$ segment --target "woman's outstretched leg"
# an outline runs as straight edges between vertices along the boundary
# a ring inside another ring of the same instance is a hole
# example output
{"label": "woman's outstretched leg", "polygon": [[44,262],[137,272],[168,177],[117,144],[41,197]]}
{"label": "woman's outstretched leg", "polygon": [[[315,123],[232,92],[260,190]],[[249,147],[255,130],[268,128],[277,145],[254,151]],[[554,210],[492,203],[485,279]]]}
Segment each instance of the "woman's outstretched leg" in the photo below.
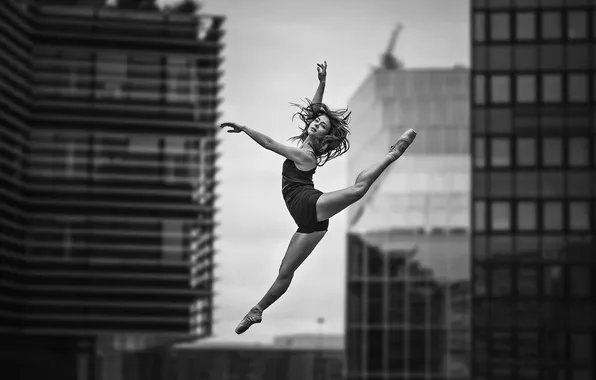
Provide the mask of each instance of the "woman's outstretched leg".
{"label": "woman's outstretched leg", "polygon": [[408,129],[401,137],[396,144],[392,147],[385,157],[374,165],[360,173],[352,186],[336,191],[325,193],[319,197],[316,205],[318,221],[327,220],[362,198],[387,167],[401,156],[414,140],[416,136],[416,132],[412,129]]}
{"label": "woman's outstretched leg", "polygon": [[285,255],[282,261],[277,278],[265,295],[257,305],[253,307],[241,321],[235,330],[237,334],[243,333],[254,323],[260,323],[262,319],[262,312],[266,309],[283,295],[289,287],[295,271],[312,252],[324,236],[327,231],[317,231],[310,233],[295,233],[290,242]]}

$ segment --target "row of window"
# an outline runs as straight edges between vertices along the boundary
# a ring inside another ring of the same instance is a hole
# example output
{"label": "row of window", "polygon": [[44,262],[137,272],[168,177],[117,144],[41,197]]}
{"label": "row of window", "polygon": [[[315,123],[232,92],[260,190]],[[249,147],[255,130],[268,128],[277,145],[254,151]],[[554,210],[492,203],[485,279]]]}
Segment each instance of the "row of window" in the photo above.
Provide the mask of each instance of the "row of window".
{"label": "row of window", "polygon": [[533,104],[537,103],[550,104],[565,103],[585,104],[591,101],[596,103],[596,95],[590,100],[590,87],[594,88],[592,94],[596,94],[596,76],[585,73],[570,73],[566,74],[553,73],[549,74],[519,74],[515,75],[497,74],[492,75],[476,74],[474,78],[474,101],[475,105],[512,103],[521,104]]}
{"label": "row of window", "polygon": [[585,137],[571,137],[567,138],[553,137],[536,138],[532,137],[521,137],[512,139],[492,137],[491,138],[478,137],[474,139],[474,152],[473,157],[474,167],[479,168],[489,167],[494,168],[508,168],[512,166],[523,168],[533,168],[537,167],[552,168],[568,167],[573,168],[585,168],[592,165],[596,167],[596,138],[592,139]]}
{"label": "row of window", "polygon": [[592,21],[594,27],[590,27],[591,19],[596,20],[596,12],[589,12],[585,10],[571,10],[563,11],[544,10],[536,11],[519,10],[515,12],[475,12],[473,19],[473,37],[476,42],[492,41],[497,42],[505,42],[513,40],[520,41],[531,41],[539,39],[546,40],[585,40],[591,37],[596,38],[596,22]]}
{"label": "row of window", "polygon": [[581,8],[588,7],[591,5],[596,5],[596,0],[472,0],[471,3],[474,8],[481,9],[499,9],[515,7],[516,8],[559,8],[563,7],[570,8]]}
{"label": "row of window", "polygon": [[593,254],[596,250],[590,239],[586,237],[586,233],[580,233],[563,235],[559,234],[529,233],[524,232],[513,235],[473,235],[473,258],[476,262],[489,260],[493,262],[518,262],[522,261],[531,262],[535,261],[546,262],[575,262],[580,263],[593,262]]}
{"label": "row of window", "polygon": [[474,295],[494,297],[519,296],[524,297],[542,295],[548,297],[590,298],[594,293],[593,279],[596,269],[588,265],[571,265],[567,266],[555,265],[528,265],[530,264],[508,266],[504,265],[493,265],[487,266],[475,264],[474,269]]}
{"label": "row of window", "polygon": [[552,71],[588,71],[592,69],[592,62],[596,62],[596,47],[592,44],[565,44],[550,43],[539,45],[528,44],[520,45],[476,45],[473,50],[473,60],[472,68],[476,71],[515,71],[519,72]]}
{"label": "row of window", "polygon": [[[496,232],[508,232],[512,231],[529,232],[541,231],[550,232],[574,231],[579,232],[583,231],[587,232],[592,230],[591,211],[590,201],[570,201],[566,202],[556,201],[521,201],[515,202],[493,201],[474,201],[474,231],[479,232],[491,231]],[[593,213],[596,218],[596,206]]]}

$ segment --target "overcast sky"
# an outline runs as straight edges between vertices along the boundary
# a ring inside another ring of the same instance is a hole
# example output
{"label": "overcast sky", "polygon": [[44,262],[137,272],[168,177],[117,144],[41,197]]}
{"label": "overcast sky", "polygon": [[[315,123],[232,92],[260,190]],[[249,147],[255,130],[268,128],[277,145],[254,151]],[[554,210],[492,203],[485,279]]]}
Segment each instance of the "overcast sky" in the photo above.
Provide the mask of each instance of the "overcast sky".
{"label": "overcast sky", "polygon": [[[399,21],[404,25],[395,53],[409,67],[444,67],[459,64],[469,65],[469,0],[464,0],[202,0],[204,13],[225,15],[224,62],[222,117],[220,121],[233,121],[247,125],[281,142],[298,133],[298,121],[290,121],[295,110],[287,104],[312,97],[318,84],[316,62],[328,62],[328,77],[324,101],[333,108],[343,107],[366,78],[386,47],[392,30]],[[217,254],[214,340],[267,342],[277,335],[320,331],[315,319],[325,317],[322,333],[343,333],[344,325],[346,216],[341,214],[331,219],[328,234],[297,272],[288,292],[263,314],[263,323],[254,326],[241,336],[234,334],[234,328],[247,311],[259,300],[274,280],[287,245],[296,228],[285,207],[281,194],[281,173],[282,157],[263,149],[245,135],[221,133],[218,203]],[[352,183],[355,178],[346,178],[346,155],[318,169],[314,178],[316,187],[323,191],[332,191]],[[176,0],[158,0],[162,5]],[[352,125],[351,128],[365,128],[365,125]]]}

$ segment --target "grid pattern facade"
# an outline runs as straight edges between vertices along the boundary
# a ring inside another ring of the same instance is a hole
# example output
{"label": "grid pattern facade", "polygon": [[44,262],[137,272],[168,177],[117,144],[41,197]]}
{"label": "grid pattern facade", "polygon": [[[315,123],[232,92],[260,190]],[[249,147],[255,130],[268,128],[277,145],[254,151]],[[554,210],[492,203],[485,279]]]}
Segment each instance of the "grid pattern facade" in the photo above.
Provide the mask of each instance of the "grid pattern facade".
{"label": "grid pattern facade", "polygon": [[473,64],[472,117],[473,182],[472,187],[473,259],[473,379],[529,379],[585,380],[593,378],[596,310],[595,289],[596,154],[596,0],[477,0],[472,2],[471,31]]}
{"label": "grid pattern facade", "polygon": [[469,133],[469,72],[463,68],[441,69],[378,70],[369,77],[350,101],[354,125],[348,164],[351,179],[373,162],[408,128],[415,128],[420,136],[404,156],[386,170],[363,200],[352,207],[348,236],[346,334],[346,361],[347,379],[412,379],[469,379],[469,182],[469,145],[466,141]]}
{"label": "grid pattern facade", "polygon": [[0,331],[67,335],[119,333],[140,334],[135,344],[142,348],[143,334],[210,336],[211,330],[215,198],[217,96],[223,19],[219,17],[117,10],[109,7],[30,5],[11,0],[0,3],[2,30],[0,64],[2,94],[0,176],[2,181],[0,226],[2,270],[0,301],[2,305]]}

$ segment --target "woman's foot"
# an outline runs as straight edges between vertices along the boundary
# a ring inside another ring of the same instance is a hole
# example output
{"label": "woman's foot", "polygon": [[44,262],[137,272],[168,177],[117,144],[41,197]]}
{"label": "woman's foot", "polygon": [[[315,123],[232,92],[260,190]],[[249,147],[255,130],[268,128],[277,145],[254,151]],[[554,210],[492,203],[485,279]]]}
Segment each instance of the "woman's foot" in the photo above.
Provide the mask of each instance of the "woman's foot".
{"label": "woman's foot", "polygon": [[240,322],[234,331],[238,334],[241,334],[247,330],[252,324],[257,323],[261,323],[262,319],[262,311],[257,305],[250,310]]}
{"label": "woman's foot", "polygon": [[412,143],[416,137],[417,134],[415,130],[409,128],[400,138],[395,145],[391,146],[390,150],[387,155],[393,159],[393,160],[397,160],[406,150]]}

